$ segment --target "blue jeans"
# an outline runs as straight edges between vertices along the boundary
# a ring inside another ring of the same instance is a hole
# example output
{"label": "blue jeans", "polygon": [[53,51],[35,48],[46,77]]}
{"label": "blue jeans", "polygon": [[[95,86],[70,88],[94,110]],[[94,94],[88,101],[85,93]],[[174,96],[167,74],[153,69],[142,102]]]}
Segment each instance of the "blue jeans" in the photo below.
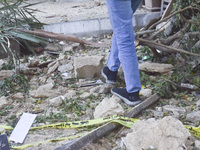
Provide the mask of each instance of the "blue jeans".
{"label": "blue jeans", "polygon": [[142,0],[107,0],[107,5],[111,24],[112,24],[113,31],[112,44],[110,54],[107,63],[108,68],[112,71],[117,71],[119,68],[121,63],[124,74],[127,92],[131,93],[134,92],[141,90],[140,76],[138,66],[138,61],[135,49],[134,39],[135,41],[134,31],[132,21],[133,14],[139,5],[141,1]]}

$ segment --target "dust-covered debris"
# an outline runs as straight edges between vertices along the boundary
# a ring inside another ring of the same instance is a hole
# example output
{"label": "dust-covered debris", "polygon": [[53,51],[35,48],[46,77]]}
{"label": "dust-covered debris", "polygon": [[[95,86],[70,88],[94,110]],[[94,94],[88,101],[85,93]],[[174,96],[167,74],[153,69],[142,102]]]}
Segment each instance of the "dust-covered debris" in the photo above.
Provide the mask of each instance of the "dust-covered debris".
{"label": "dust-covered debris", "polygon": [[128,150],[133,150],[150,149],[148,148],[167,150],[171,149],[172,150],[180,150],[184,149],[183,147],[185,146],[188,139],[191,135],[189,132],[180,121],[174,118],[169,116],[170,117],[164,117],[163,119],[155,121],[145,121],[137,122],[134,126],[133,124],[132,132],[128,134],[127,135],[124,139],[125,144]]}
{"label": "dust-covered debris", "polygon": [[110,99],[108,98],[103,99],[96,107],[94,113],[94,118],[97,118],[95,119],[99,118],[106,117],[114,115],[123,115],[125,111],[124,111],[123,107],[119,104],[120,100],[118,97],[114,96],[113,95]]}

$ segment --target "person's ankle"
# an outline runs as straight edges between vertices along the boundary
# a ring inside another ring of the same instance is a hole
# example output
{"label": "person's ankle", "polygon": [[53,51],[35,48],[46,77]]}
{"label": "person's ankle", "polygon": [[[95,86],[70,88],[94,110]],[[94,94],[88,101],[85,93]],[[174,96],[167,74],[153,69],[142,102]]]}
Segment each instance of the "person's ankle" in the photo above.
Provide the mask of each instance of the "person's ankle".
{"label": "person's ankle", "polygon": [[118,71],[111,71],[106,65],[102,70],[101,72],[102,76],[106,79],[106,83],[111,84],[116,84],[116,80]]}

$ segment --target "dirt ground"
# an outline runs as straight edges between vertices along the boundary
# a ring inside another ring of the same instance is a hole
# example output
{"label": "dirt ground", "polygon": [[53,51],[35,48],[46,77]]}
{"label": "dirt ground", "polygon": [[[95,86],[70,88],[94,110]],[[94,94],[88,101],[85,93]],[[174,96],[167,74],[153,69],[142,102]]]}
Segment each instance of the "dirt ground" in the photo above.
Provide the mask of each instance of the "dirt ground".
{"label": "dirt ground", "polygon": [[43,23],[49,24],[54,23],[65,22],[70,21],[90,19],[97,18],[107,17],[108,13],[107,14],[107,9],[104,0],[98,5],[93,1],[84,1],[76,2],[78,1],[72,2],[74,1],[66,2],[56,2],[52,0],[46,1],[42,0],[44,1],[37,0],[35,1],[31,0],[28,0],[29,3],[40,2],[42,2],[32,7],[33,8],[39,11],[33,13],[36,17],[38,19]]}
{"label": "dirt ground", "polygon": [[[100,18],[104,18],[108,17],[108,13],[106,4],[106,0],[101,0],[99,3],[91,0],[78,1],[58,2],[54,1],[56,0],[47,0],[49,1],[41,0],[27,0],[28,3],[35,3],[40,2],[40,3],[34,6],[31,7],[37,10],[37,11],[32,13],[36,16],[36,18],[39,20],[43,23],[49,24],[56,23],[71,21],[85,20],[89,19]],[[136,13],[140,13],[149,12],[141,7],[136,12]]]}
{"label": "dirt ground", "polygon": [[[47,74],[48,67],[41,69],[40,74],[36,75],[26,76],[31,86],[31,91],[36,89],[42,85],[49,83],[53,83],[55,85],[53,89],[55,93],[59,91],[59,95],[65,95],[69,90],[74,90],[76,94],[70,99],[65,99],[61,105],[57,107],[53,106],[50,103],[51,98],[39,98],[31,97],[29,94],[21,96],[16,99],[12,99],[12,103],[1,112],[6,114],[0,116],[0,124],[15,125],[19,119],[19,116],[24,112],[36,113],[39,116],[33,126],[39,126],[47,124],[67,121],[84,120],[93,119],[93,113],[96,107],[105,97],[110,98],[112,95],[109,88],[103,85],[84,87],[79,87],[80,84],[87,84],[95,81],[98,79],[74,79],[74,69],[70,70],[71,78],[66,80],[61,77],[61,73],[56,69],[51,74]],[[49,24],[62,22],[82,20],[95,18],[108,17],[108,14],[105,1],[104,0],[99,4],[93,1],[69,2],[57,2],[53,0],[27,0],[28,3],[42,2],[31,7],[39,11],[32,13],[43,23]],[[28,56],[27,60],[32,60],[33,62],[50,60],[55,62],[61,55],[64,59],[61,64],[64,63],[73,64],[73,58],[80,56],[103,56],[106,61],[109,53],[111,42],[111,35],[105,35],[102,37],[89,37],[90,40],[106,44],[109,46],[102,48],[95,48],[90,46],[82,47],[78,43],[64,42],[61,43],[57,41],[53,44],[60,48],[59,55],[50,54],[45,52],[37,56]],[[32,143],[62,137],[72,136],[83,132],[90,131],[94,128],[81,128],[79,129],[45,129],[30,131],[25,140],[24,144]],[[120,142],[122,137],[132,130],[124,128],[122,130],[114,132],[105,137],[81,149],[84,150],[120,150],[124,149]],[[168,104],[173,105],[180,106],[184,105],[188,106],[188,112],[191,112],[196,103],[197,98],[192,96],[192,100],[188,100],[188,96],[184,95],[185,96],[175,99],[162,99],[155,105],[141,113],[138,117],[140,119],[147,119],[152,117],[156,118],[153,113],[156,107],[161,107]],[[50,142],[32,147],[26,148],[26,150],[52,150],[62,145],[67,143],[72,140],[64,140],[59,142]],[[117,86],[125,86],[122,70],[119,78],[120,82]],[[131,108],[122,102],[120,104],[125,110],[129,110]],[[98,89],[105,89],[110,92],[98,93]],[[171,115],[171,111],[170,113],[163,113],[163,116],[157,116],[157,119],[161,118],[165,115]],[[23,58],[21,63],[27,65],[25,58]],[[180,120],[186,116],[180,115]],[[146,11],[141,9],[137,13]],[[94,91],[92,95],[90,91]],[[157,76],[153,77],[157,79]]]}

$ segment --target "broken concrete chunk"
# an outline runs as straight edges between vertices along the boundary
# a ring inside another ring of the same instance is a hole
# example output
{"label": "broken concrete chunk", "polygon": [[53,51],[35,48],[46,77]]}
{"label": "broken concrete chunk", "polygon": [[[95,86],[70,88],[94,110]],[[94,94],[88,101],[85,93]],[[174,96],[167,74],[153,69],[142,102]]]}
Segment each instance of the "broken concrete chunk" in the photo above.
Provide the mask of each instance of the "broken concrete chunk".
{"label": "broken concrete chunk", "polygon": [[39,75],[41,72],[40,68],[32,68],[24,67],[20,69],[20,73],[26,75]]}
{"label": "broken concrete chunk", "polygon": [[23,100],[24,98],[24,97],[23,93],[17,93],[13,95],[12,94],[12,99],[15,99],[13,100],[18,99],[19,99]]}
{"label": "broken concrete chunk", "polygon": [[15,73],[11,70],[1,70],[0,73],[0,80],[4,80],[3,79],[12,77],[14,74]]}
{"label": "broken concrete chunk", "polygon": [[54,85],[52,83],[48,83],[50,84],[43,85],[38,88],[38,89],[31,91],[30,90],[30,95],[35,98],[42,98],[46,97],[46,98],[50,97],[54,97],[59,95],[61,93],[57,91],[58,90],[52,89]]}
{"label": "broken concrete chunk", "polygon": [[200,111],[195,111],[197,112],[193,112],[188,114],[187,113],[186,120],[192,122],[200,121]]}
{"label": "broken concrete chunk", "polygon": [[61,51],[61,47],[60,49],[59,45],[52,44],[48,44],[44,49],[48,51],[51,51],[56,52]]}
{"label": "broken concrete chunk", "polygon": [[100,75],[101,70],[103,66],[103,57],[101,56],[86,56],[84,57],[78,57],[74,58],[74,65],[75,77],[80,78],[88,78],[99,77]]}
{"label": "broken concrete chunk", "polygon": [[197,86],[190,84],[185,83],[181,83],[181,85],[180,86],[184,88],[185,88],[192,90],[197,90],[199,88]]}
{"label": "broken concrete chunk", "polygon": [[168,116],[160,120],[149,122],[144,125],[144,121],[136,122],[133,126],[132,130],[134,131],[130,133],[123,139],[123,140],[128,150],[139,150],[152,148],[160,150],[183,150],[182,145],[186,143],[188,139],[191,135],[189,132],[180,121],[170,116]]}
{"label": "broken concrete chunk", "polygon": [[103,101],[99,103],[94,112],[94,114],[93,114],[95,119],[109,116],[116,115],[123,115],[125,111],[124,111],[123,107],[119,104],[120,99],[118,97],[114,96],[112,97],[109,99],[110,98],[105,98],[102,100]]}
{"label": "broken concrete chunk", "polygon": [[139,63],[139,68],[140,70],[154,73],[164,73],[172,71],[174,69],[173,65],[169,64],[151,63],[153,62],[144,62],[140,64]]}
{"label": "broken concrete chunk", "polygon": [[28,65],[28,67],[32,68],[33,66],[33,68],[38,66],[39,62],[38,60],[31,60]]}
{"label": "broken concrete chunk", "polygon": [[[59,65],[59,62],[57,61],[52,66],[50,64],[48,65],[49,68],[47,74],[53,73],[54,71],[56,71],[57,68],[58,68]],[[49,66],[50,66],[50,67]]]}
{"label": "broken concrete chunk", "polygon": [[62,105],[63,99],[61,96],[57,96],[59,97],[56,97],[52,99],[49,100],[50,105],[55,106],[53,107],[57,107],[61,105]]}
{"label": "broken concrete chunk", "polygon": [[70,99],[75,96],[76,96],[76,91],[74,90],[68,90],[68,91],[64,96],[64,98],[69,99]]}
{"label": "broken concrete chunk", "polygon": [[2,109],[7,105],[11,104],[11,100],[4,96],[0,97],[0,111]]}
{"label": "broken concrete chunk", "polygon": [[63,64],[58,67],[58,71],[62,72],[60,73],[68,72],[72,70],[73,70],[73,66],[72,63],[65,63],[67,64]]}
{"label": "broken concrete chunk", "polygon": [[186,113],[186,109],[182,107],[178,107],[171,105],[167,105],[163,106],[163,111],[164,113],[173,112],[174,116],[175,117],[177,118],[181,115],[179,114],[183,114]]}
{"label": "broken concrete chunk", "polygon": [[146,98],[150,97],[152,94],[152,90],[150,89],[142,89],[140,92],[142,95],[143,96]]}

